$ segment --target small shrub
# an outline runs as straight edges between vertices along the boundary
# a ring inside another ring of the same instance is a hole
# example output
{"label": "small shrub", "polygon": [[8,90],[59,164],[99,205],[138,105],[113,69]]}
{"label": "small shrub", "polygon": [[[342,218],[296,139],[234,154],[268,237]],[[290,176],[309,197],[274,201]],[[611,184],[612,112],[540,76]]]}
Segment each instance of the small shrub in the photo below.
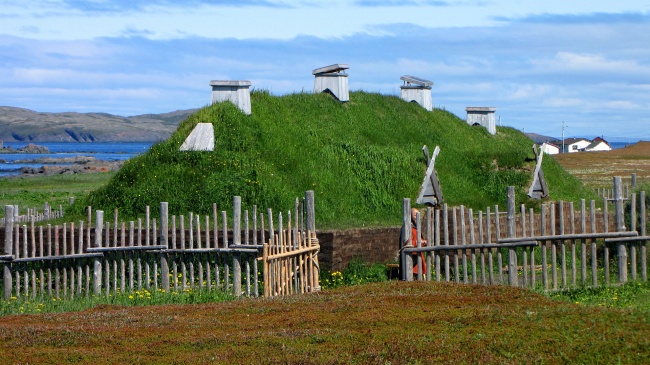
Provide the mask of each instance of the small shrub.
{"label": "small shrub", "polygon": [[383,264],[374,264],[370,265],[365,263],[362,259],[358,258],[351,261],[343,272],[336,271],[332,272],[327,271],[322,274],[320,279],[322,288],[329,289],[344,286],[358,285],[361,284],[387,281],[387,267]]}

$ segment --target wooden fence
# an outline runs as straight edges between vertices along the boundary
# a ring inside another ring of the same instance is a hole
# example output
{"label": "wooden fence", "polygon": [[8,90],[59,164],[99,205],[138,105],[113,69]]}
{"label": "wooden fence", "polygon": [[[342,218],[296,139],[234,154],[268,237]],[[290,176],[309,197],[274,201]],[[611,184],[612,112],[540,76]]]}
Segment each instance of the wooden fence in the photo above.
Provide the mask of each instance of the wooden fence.
{"label": "wooden fence", "polygon": [[[25,214],[20,214],[19,205],[13,205],[13,215],[12,219],[14,224],[19,223],[28,223],[32,221],[39,222],[48,221],[46,220],[62,218],[64,215],[62,204],[61,206],[60,204],[58,210],[54,209],[47,203],[45,203],[42,211],[38,211],[37,208],[25,208]],[[6,218],[0,218],[0,227],[4,227],[5,225]],[[71,196],[70,200],[70,204],[72,204],[74,200]]]}
{"label": "wooden fence", "polygon": [[[284,254],[296,267],[283,266],[291,275],[283,274],[282,278],[266,277],[263,284],[281,282],[287,278],[306,284],[288,293],[318,290],[318,262],[314,252],[318,251],[315,226],[314,193],[308,190],[303,201],[296,199],[293,215],[295,224],[282,228],[283,213],[278,214],[279,228],[277,233],[273,225],[273,211],[268,209],[268,228],[265,228],[265,216],[254,205],[250,216],[247,210],[242,213],[240,197],[233,197],[232,226],[228,225],[228,216],[226,210],[219,213],[214,203],[212,215],[169,216],[167,202],[160,203],[160,220],[151,219],[147,206],[144,220],[120,222],[117,209],[111,222],[105,221],[103,210],[94,211],[94,228],[92,210],[89,206],[87,220],[56,225],[37,226],[34,219],[22,225],[13,221],[13,206],[6,206],[7,223],[4,228],[4,252],[0,257],[3,279],[1,284],[4,298],[46,296],[61,298],[131,292],[144,289],[165,291],[206,290],[225,290],[237,295],[258,296],[262,291],[258,283],[259,272],[258,261],[263,260],[263,267],[275,268],[278,253]],[[286,294],[285,290],[270,290],[269,295]],[[273,253],[265,260],[262,254],[264,250]],[[305,273],[310,273],[311,281],[306,281]],[[293,213],[287,212],[288,222]]]}
{"label": "wooden fence", "polygon": [[[418,240],[411,244],[411,229],[403,229],[401,255],[402,280],[414,280],[413,266],[423,267],[420,252],[424,252],[428,271],[417,273],[417,280],[455,281],[467,283],[500,284],[555,290],[581,286],[609,285],[634,280],[647,280],[647,243],[650,239],[646,234],[646,192],[624,196],[620,177],[615,177],[614,199],[602,198],[602,208],[596,209],[596,201],[590,201],[588,210],[584,199],[577,210],[571,202],[554,202],[543,204],[538,214],[522,205],[517,213],[513,187],[508,187],[508,205],[505,213],[501,213],[498,206],[475,214],[471,209],[442,207],[439,211],[428,207],[423,217],[417,216],[416,227]],[[410,199],[404,199],[404,227],[411,227]],[[608,213],[613,200],[614,214]],[[423,238],[429,244],[423,245]]]}
{"label": "wooden fence", "polygon": [[[612,185],[612,187],[602,187],[594,188],[593,190],[596,195],[603,199],[607,199],[610,201],[614,201],[614,193],[615,189]],[[624,196],[629,196],[630,188],[634,189],[637,185],[637,173],[632,173],[630,177],[629,182],[623,184]]]}

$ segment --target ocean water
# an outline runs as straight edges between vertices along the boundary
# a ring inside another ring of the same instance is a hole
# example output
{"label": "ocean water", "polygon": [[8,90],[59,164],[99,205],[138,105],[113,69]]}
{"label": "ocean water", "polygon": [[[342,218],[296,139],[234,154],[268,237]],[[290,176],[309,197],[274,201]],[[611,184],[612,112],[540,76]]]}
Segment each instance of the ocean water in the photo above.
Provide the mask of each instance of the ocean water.
{"label": "ocean water", "polygon": [[[4,176],[19,175],[21,167],[29,167],[38,168],[49,165],[65,166],[70,164],[63,164],[25,163],[20,161],[46,157],[59,158],[81,156],[88,156],[105,161],[117,161],[129,159],[145,152],[150,148],[153,142],[95,142],[89,143],[67,142],[39,142],[34,144],[46,147],[51,151],[47,154],[26,154],[22,153],[0,154],[0,176]],[[15,150],[25,146],[29,143],[23,142],[4,142],[3,147],[11,147]]]}
{"label": "ocean water", "polygon": [[634,144],[637,142],[609,142],[610,147],[613,149],[625,148],[626,147]]}

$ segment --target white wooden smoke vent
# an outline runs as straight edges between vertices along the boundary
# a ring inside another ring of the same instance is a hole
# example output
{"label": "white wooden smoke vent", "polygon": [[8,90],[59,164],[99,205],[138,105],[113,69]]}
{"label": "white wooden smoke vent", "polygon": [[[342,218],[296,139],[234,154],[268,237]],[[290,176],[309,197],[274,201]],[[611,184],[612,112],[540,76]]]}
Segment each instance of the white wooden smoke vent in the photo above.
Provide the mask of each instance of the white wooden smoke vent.
{"label": "white wooden smoke vent", "polygon": [[251,82],[246,80],[236,80],[232,81],[218,80],[213,80],[209,83],[212,88],[212,97],[211,102],[212,104],[226,101],[230,101],[246,114],[250,116],[251,112],[250,90]]}
{"label": "white wooden smoke vent", "polygon": [[488,131],[492,135],[496,134],[495,107],[466,107],[467,117],[466,122],[471,126],[475,125],[479,125],[485,127]]}
{"label": "white wooden smoke vent", "polygon": [[408,102],[416,102],[424,108],[429,111],[433,110],[431,91],[434,82],[409,75],[405,75],[399,78],[404,81],[404,85],[401,86],[401,98]]}
{"label": "white wooden smoke vent", "polygon": [[314,88],[314,93],[319,93],[328,91],[341,102],[349,101],[349,96],[348,75],[343,71],[349,68],[347,64],[335,64],[329,66],[323,67],[313,70],[313,75],[315,75]]}

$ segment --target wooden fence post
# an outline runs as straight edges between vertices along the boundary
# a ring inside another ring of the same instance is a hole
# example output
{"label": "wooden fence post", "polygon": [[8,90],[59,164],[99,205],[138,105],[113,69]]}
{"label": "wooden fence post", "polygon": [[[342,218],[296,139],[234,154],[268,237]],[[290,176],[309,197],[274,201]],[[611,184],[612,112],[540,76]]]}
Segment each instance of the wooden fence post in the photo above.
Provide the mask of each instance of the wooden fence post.
{"label": "wooden fence post", "polygon": [[[507,186],[507,234],[509,238],[515,237],[515,191],[514,186]],[[509,253],[508,279],[509,285],[514,286],[518,286],[517,267],[517,263],[516,248],[512,247],[508,249]]]}
{"label": "wooden fence post", "polygon": [[[619,232],[627,230],[624,224],[624,212],[623,189],[620,175],[613,178],[614,186],[615,212],[616,220],[616,228]],[[619,283],[623,283],[627,282],[627,252],[625,243],[621,242],[618,246],[617,250],[618,262],[618,269]]]}
{"label": "wooden fence post", "polygon": [[411,235],[410,204],[410,198],[403,198],[403,221],[401,242],[400,249],[400,274],[401,280],[409,281],[413,281],[413,274],[412,269],[413,265],[411,256],[404,252],[403,249],[407,242],[408,242],[412,239]]}
{"label": "wooden fence post", "polygon": [[[4,254],[7,255],[13,255],[13,241],[14,209],[13,205],[5,205],[5,231]],[[8,301],[11,297],[12,290],[12,286],[11,263],[8,262],[3,264],[3,271],[4,299]]]}
{"label": "wooden fence post", "polygon": [[[95,257],[94,260],[93,283],[93,291],[95,295],[101,295],[102,277],[102,262],[103,258]],[[96,214],[95,231],[95,235],[94,248],[98,248],[102,247],[102,233],[104,222],[104,212],[97,209]]]}
{"label": "wooden fence post", "polygon": [[[630,224],[629,231],[637,231],[637,223],[636,200],[636,194],[632,193],[627,195],[629,197],[630,205]],[[630,249],[630,263],[631,278],[634,282],[637,280],[637,250],[636,246],[639,242],[632,242]]]}
{"label": "wooden fence post", "polygon": [[[169,249],[168,241],[169,223],[168,206],[168,202],[160,202],[160,226],[159,245],[165,246],[165,250]],[[169,292],[170,287],[169,272],[168,260],[167,253],[163,251],[160,256],[161,274],[161,284],[162,288],[165,292]]]}
{"label": "wooden fence post", "polygon": [[[541,241],[542,257],[542,281],[544,290],[548,290],[549,285],[548,281],[548,277],[547,262],[548,262],[547,255],[547,241]],[[541,205],[540,220],[540,235],[544,236],[546,233],[547,207],[546,203]]]}
{"label": "wooden fence post", "polygon": [[[310,191],[306,191],[305,196],[307,228],[311,233],[312,235],[316,236],[315,215],[315,194],[313,190],[308,190]],[[320,291],[321,289],[319,282],[320,267],[317,254],[315,254],[313,258],[315,269],[313,270],[313,274],[312,278],[314,283],[313,291]],[[308,237],[311,246],[312,237]]]}
{"label": "wooden fence post", "polygon": [[[241,196],[233,196],[233,245],[237,246],[241,244]],[[233,281],[234,293],[236,297],[242,296],[241,260],[241,255],[238,253],[233,253]]]}
{"label": "wooden fence post", "polygon": [[[639,206],[640,218],[639,227],[640,231],[640,235],[645,236],[646,234],[646,216],[645,191],[641,191],[639,196],[639,200],[640,208]],[[648,241],[641,241],[641,273],[643,281],[647,281],[647,250],[646,246]]]}

